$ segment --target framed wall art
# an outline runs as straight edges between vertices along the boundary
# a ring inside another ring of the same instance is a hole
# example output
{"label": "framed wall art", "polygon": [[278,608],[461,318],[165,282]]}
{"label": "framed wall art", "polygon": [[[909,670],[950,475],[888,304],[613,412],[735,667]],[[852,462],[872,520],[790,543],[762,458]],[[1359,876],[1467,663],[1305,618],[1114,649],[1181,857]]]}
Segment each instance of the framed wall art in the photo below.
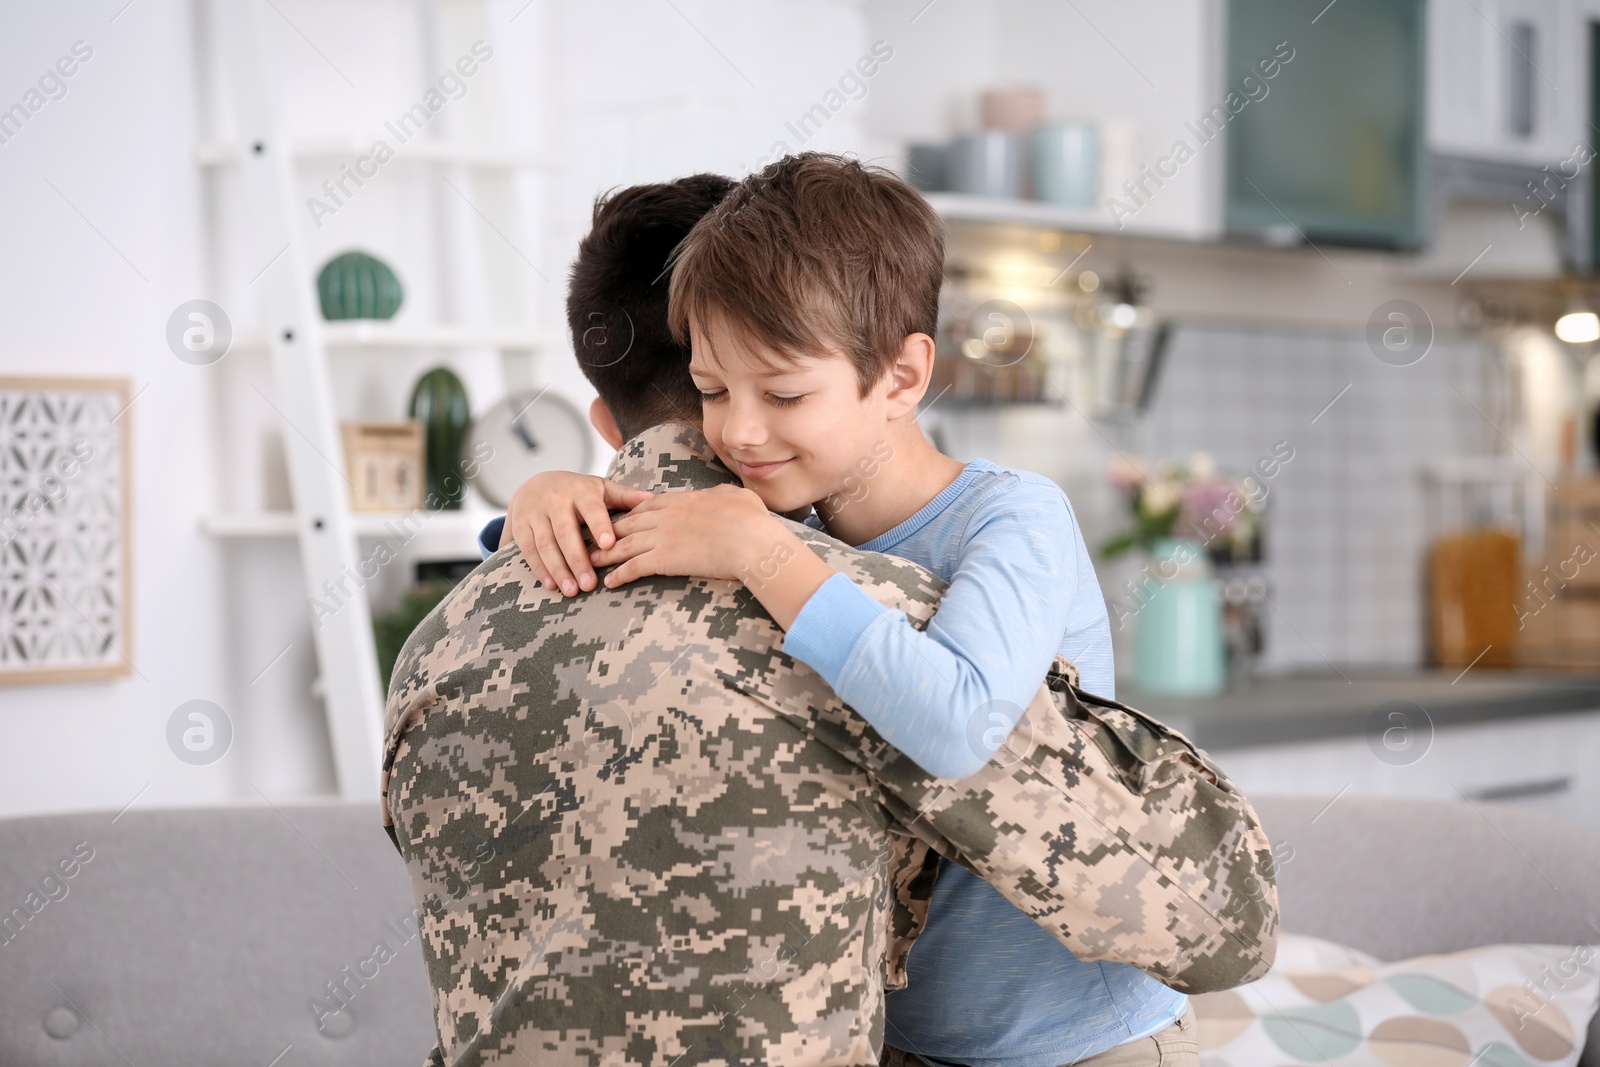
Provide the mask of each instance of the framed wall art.
{"label": "framed wall art", "polygon": [[132,672],[130,512],[130,383],[124,379],[0,377],[0,683],[88,680],[121,676]]}

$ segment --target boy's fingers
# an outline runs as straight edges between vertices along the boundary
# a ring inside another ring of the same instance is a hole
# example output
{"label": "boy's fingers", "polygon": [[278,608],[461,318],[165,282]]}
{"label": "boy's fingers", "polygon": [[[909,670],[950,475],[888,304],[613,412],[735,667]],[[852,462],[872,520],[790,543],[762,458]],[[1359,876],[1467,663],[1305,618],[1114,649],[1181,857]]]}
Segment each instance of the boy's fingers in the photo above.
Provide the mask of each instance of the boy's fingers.
{"label": "boy's fingers", "polygon": [[[516,542],[523,555],[524,562],[532,574],[536,583],[548,589],[552,586],[548,575],[545,571],[537,554],[532,549],[531,537],[525,547],[520,541]],[[510,542],[509,536],[503,535],[502,546]]]}
{"label": "boy's fingers", "polygon": [[507,525],[507,530],[512,532],[516,543],[532,569],[537,572],[542,570],[534,538],[534,529],[530,523],[522,522],[513,527],[512,522],[508,516]]}
{"label": "boy's fingers", "polygon": [[651,494],[649,498],[638,502],[631,507],[629,514],[637,514],[646,513],[667,506],[672,502],[667,499],[675,494],[668,492],[657,494]]}
{"label": "boy's fingers", "polygon": [[597,567],[604,567],[625,561],[648,550],[637,537],[630,536],[621,538],[611,548],[593,551],[590,556],[591,562]]}
{"label": "boy's fingers", "polygon": [[612,523],[615,535],[620,539],[632,536],[649,530],[658,528],[661,524],[661,518],[651,513],[640,514],[637,510],[621,517]]}
{"label": "boy's fingers", "polygon": [[607,506],[601,501],[584,501],[577,504],[580,515],[594,537],[596,544],[602,548],[607,548],[615,543],[616,538]]}
{"label": "boy's fingers", "polygon": [[604,502],[608,507],[619,510],[631,508],[657,495],[649,491],[628,486],[608,479],[601,479],[604,490]]}
{"label": "boy's fingers", "polygon": [[609,572],[605,580],[606,588],[616,588],[643,577],[657,573],[654,567],[650,564],[651,554],[646,554],[630,558]]}
{"label": "boy's fingers", "polygon": [[562,591],[569,596],[575,595],[579,589],[593,589],[594,576],[590,567],[588,556],[589,550],[583,539],[582,532],[575,517],[569,516],[554,520],[553,527],[557,542],[572,577],[572,584],[562,580]]}
{"label": "boy's fingers", "polygon": [[535,554],[556,586],[566,593],[570,585],[574,595],[577,588],[576,581],[567,566],[553,529],[546,520],[534,528],[534,536]]}

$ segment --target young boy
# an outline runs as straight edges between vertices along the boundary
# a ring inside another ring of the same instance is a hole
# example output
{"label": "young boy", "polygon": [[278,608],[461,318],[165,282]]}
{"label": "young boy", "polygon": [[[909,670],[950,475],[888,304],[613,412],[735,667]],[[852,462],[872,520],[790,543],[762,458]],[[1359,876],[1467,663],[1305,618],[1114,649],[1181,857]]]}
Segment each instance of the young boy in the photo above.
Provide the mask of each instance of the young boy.
{"label": "young boy", "polygon": [[[1084,688],[1112,696],[1111,649],[1105,604],[1067,498],[1049,479],[980,460],[964,464],[933,449],[915,420],[931,376],[943,258],[943,226],[924,200],[900,180],[838,157],[809,153],[787,158],[740,183],[681,245],[669,286],[673,334],[692,339],[691,373],[702,395],[705,437],[748,487],[656,495],[612,522],[606,508],[635,503],[603,480],[557,473],[538,476],[520,489],[503,543],[516,539],[542,582],[572,595],[595,587],[597,566],[611,588],[653,573],[740,580],[786,631],[785,651],[811,666],[882,735],[931,774],[955,779],[977,772],[1004,741],[1058,651],[1078,665]],[[910,985],[887,999],[887,1041],[931,1062],[992,1067],[1055,1067],[1103,1054],[1121,1065],[1198,1062],[1187,999],[1126,964],[1082,962],[983,881],[955,864],[941,862],[928,921],[909,958]],[[851,544],[912,559],[950,581],[940,609],[924,632],[833,571],[771,516],[811,508],[827,532]],[[588,524],[597,548],[584,544],[580,524]]]}

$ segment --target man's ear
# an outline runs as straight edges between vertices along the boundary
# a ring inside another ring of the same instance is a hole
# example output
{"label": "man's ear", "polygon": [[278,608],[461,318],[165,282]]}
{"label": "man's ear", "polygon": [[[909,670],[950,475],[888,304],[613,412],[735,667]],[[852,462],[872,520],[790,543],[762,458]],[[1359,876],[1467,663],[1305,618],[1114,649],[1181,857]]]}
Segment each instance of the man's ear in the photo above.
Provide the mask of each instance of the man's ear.
{"label": "man's ear", "polygon": [[619,449],[626,440],[611,413],[600,398],[596,397],[591,403],[589,411],[590,422],[603,439],[614,449]]}
{"label": "man's ear", "polygon": [[935,341],[925,333],[914,333],[905,337],[899,354],[889,373],[890,383],[886,397],[888,417],[892,419],[914,414],[930,386],[935,356]]}

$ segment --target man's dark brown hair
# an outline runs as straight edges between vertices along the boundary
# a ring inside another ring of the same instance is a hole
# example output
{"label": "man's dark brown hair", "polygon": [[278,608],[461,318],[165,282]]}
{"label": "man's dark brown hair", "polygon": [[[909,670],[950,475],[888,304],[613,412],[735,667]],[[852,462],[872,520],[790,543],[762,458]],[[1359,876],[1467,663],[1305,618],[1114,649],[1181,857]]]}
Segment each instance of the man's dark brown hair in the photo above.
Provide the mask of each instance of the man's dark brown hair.
{"label": "man's dark brown hair", "polygon": [[581,240],[570,278],[566,315],[579,364],[626,438],[661,422],[684,418],[698,423],[701,416],[701,398],[688,372],[690,353],[687,339],[678,340],[668,326],[668,272],[672,254],[701,218],[735,186],[731,179],[707,172],[665,183],[632,186],[597,198],[590,232]]}
{"label": "man's dark brown hair", "polygon": [[788,156],[741,181],[696,227],[680,247],[671,278],[669,321],[674,338],[687,343],[691,318],[703,327],[713,315],[789,359],[841,351],[853,361],[863,397],[883,377],[908,334],[935,335],[944,253],[944,229],[941,220],[919,193],[892,173],[836,155],[810,152]]}

